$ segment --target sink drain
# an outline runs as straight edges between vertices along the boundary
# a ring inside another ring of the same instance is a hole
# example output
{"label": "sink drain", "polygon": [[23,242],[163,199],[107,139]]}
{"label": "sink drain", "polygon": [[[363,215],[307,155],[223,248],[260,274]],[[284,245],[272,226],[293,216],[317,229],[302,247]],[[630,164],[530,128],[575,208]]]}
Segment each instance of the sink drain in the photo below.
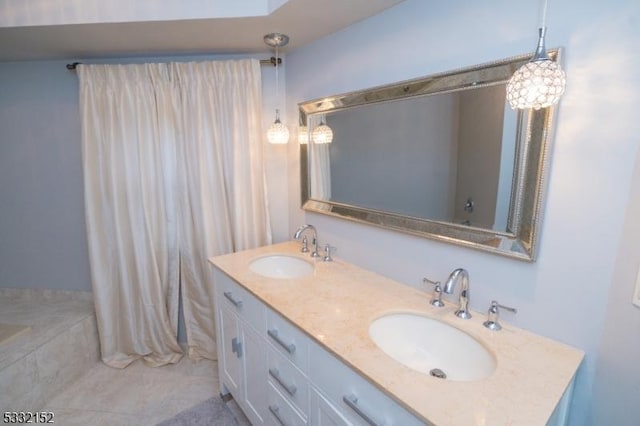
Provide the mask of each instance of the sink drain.
{"label": "sink drain", "polygon": [[442,379],[446,379],[446,373],[441,370],[442,369],[435,368],[431,370],[430,371],[430,375],[434,377]]}

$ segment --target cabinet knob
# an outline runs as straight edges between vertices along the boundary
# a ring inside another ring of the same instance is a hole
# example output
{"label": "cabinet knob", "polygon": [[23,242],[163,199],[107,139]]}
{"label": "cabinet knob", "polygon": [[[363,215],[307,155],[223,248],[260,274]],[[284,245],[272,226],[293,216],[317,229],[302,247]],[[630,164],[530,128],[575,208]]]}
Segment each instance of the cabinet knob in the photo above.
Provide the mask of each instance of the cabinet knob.
{"label": "cabinet knob", "polygon": [[238,358],[242,358],[242,343],[238,338],[234,337],[232,340],[232,352],[235,353]]}

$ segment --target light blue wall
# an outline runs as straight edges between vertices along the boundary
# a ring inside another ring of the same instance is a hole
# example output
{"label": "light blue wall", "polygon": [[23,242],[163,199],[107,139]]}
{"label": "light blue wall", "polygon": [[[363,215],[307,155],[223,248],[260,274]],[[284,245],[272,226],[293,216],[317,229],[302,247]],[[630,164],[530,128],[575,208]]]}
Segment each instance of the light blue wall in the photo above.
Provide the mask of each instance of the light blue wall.
{"label": "light blue wall", "polygon": [[75,290],[91,290],[84,218],[80,131],[77,79],[75,74],[65,70],[65,62],[45,62],[41,63],[0,63],[0,159],[0,287],[17,288],[45,288]]}
{"label": "light blue wall", "polygon": [[[618,295],[617,268],[636,269],[640,256],[620,251],[622,233],[637,155],[640,126],[636,111],[640,98],[640,3],[635,0],[610,2],[569,0],[549,3],[547,47],[565,47],[564,67],[568,75],[568,89],[559,106],[539,255],[536,263],[527,263],[315,214],[306,214],[300,210],[296,167],[290,178],[290,230],[304,222],[315,224],[321,240],[337,246],[339,257],[412,286],[421,287],[422,276],[443,280],[457,266],[470,270],[472,292],[471,309],[485,312],[492,298],[519,309],[517,316],[505,315],[504,320],[586,351],[586,359],[578,375],[571,424],[589,425],[596,412],[609,413],[617,408],[609,403],[626,390],[594,379],[598,358],[629,348],[638,353],[637,327],[633,336],[618,336],[602,344],[603,328],[608,322],[607,302],[610,291]],[[287,89],[289,122],[295,122],[295,105],[302,101],[412,78],[533,51],[539,22],[538,2],[516,2],[504,0],[428,2],[421,0],[408,0],[393,8],[289,54],[287,65]],[[640,371],[631,359],[618,357],[617,370],[605,368],[605,374],[626,375],[625,382],[640,383]],[[637,402],[625,407],[625,415],[618,424],[637,424],[640,412]],[[624,289],[615,301],[630,306],[629,274],[624,275]],[[638,309],[626,309],[617,321],[638,320]],[[612,394],[607,400],[592,399],[592,387]],[[290,161],[297,165],[298,149],[290,146]]]}
{"label": "light blue wall", "polygon": [[637,274],[640,268],[640,156],[637,156],[625,222],[612,282],[605,284],[610,284],[610,295],[596,370],[594,390],[592,401],[594,425],[630,425],[637,426],[640,422],[640,370],[638,366],[640,358],[640,308],[629,303],[633,293]]}

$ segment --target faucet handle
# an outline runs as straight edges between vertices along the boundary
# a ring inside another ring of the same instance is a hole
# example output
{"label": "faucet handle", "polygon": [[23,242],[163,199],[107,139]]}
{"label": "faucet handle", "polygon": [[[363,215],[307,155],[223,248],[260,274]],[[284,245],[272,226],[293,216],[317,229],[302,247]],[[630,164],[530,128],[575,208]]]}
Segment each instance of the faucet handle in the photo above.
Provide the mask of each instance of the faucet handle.
{"label": "faucet handle", "polygon": [[328,244],[326,244],[324,250],[325,256],[324,254],[323,261],[325,262],[329,262],[333,261],[331,254],[332,250],[337,252],[337,248]]}
{"label": "faucet handle", "polygon": [[490,307],[488,311],[488,319],[482,324],[487,328],[493,331],[498,331],[502,329],[502,326],[498,323],[499,315],[499,308],[506,310],[513,313],[517,313],[517,309],[503,305],[499,304],[497,301],[493,300]]}
{"label": "faucet handle", "polygon": [[310,252],[309,251],[308,244],[308,240],[306,236],[304,236],[302,240],[302,245],[301,252],[304,253]]}
{"label": "faucet handle", "polygon": [[439,281],[433,281],[427,278],[423,278],[423,283],[433,285],[434,287],[433,297],[429,303],[436,307],[443,307],[445,306],[441,299],[442,295],[442,288]]}

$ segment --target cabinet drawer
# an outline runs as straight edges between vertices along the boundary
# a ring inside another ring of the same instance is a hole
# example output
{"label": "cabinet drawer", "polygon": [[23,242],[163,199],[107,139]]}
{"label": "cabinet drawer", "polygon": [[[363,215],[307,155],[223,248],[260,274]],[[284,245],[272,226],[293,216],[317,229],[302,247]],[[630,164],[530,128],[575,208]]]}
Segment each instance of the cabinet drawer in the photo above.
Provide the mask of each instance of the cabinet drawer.
{"label": "cabinet drawer", "polygon": [[312,383],[322,390],[323,392],[344,417],[355,424],[376,424],[388,426],[394,425],[403,426],[424,425],[425,423],[419,420],[363,378],[354,372],[344,364],[315,343],[310,346],[309,362],[313,367],[308,374]]}
{"label": "cabinet drawer", "polygon": [[309,409],[309,391],[308,380],[304,374],[279,352],[272,348],[269,348],[267,356],[268,372],[269,380],[275,388],[279,389],[284,396],[307,418]]}
{"label": "cabinet drawer", "polygon": [[267,399],[268,401],[268,413],[267,415],[271,421],[266,420],[266,424],[269,424],[285,426],[291,426],[306,425],[307,423],[306,419],[302,416],[296,410],[276,388],[269,382]]}
{"label": "cabinet drawer", "polygon": [[269,309],[267,311],[267,323],[266,338],[274,347],[305,374],[307,373],[308,359],[308,339],[304,333],[273,311]]}
{"label": "cabinet drawer", "polygon": [[351,426],[354,424],[347,420],[342,414],[318,389],[311,387],[310,392],[310,413],[311,423],[315,426]]}
{"label": "cabinet drawer", "polygon": [[216,287],[216,295],[219,304],[228,306],[233,311],[258,331],[263,330],[265,322],[265,307],[256,297],[252,295],[224,273],[216,268],[214,271],[214,284]]}

